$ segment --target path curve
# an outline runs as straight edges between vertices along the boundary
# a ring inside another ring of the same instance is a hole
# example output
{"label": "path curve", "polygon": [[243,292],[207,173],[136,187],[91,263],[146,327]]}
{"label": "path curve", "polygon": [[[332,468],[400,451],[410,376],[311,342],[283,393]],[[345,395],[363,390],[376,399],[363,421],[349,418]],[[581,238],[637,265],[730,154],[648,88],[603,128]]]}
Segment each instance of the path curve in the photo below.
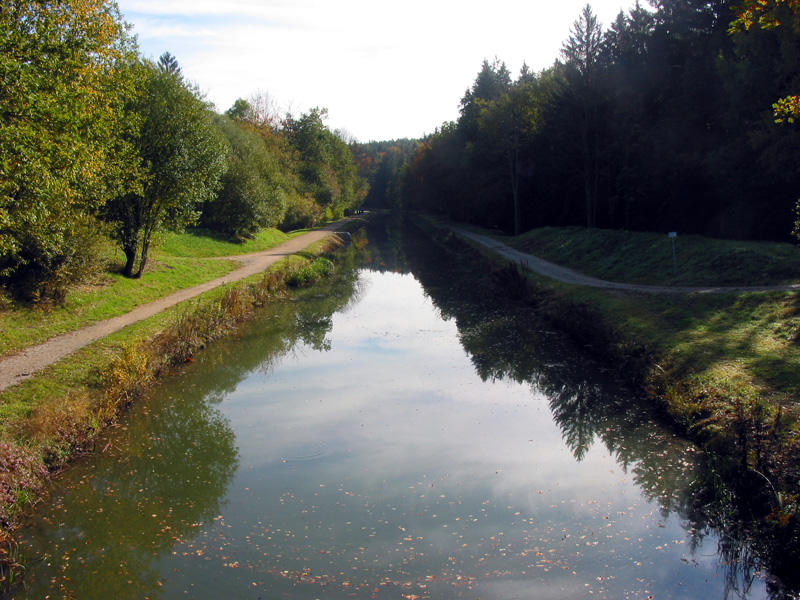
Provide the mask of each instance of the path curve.
{"label": "path curve", "polygon": [[599,279],[550,262],[535,256],[514,249],[492,238],[464,230],[458,227],[449,227],[457,234],[472,240],[515,262],[522,263],[529,269],[539,274],[567,283],[610,290],[654,294],[717,294],[747,292],[791,291],[800,291],[800,284],[793,284],[777,286],[734,286],[730,287],[722,286],[701,287],[679,286],[674,287],[666,286],[656,286],[613,282]]}
{"label": "path curve", "polygon": [[293,238],[269,250],[226,258],[240,262],[241,266],[228,274],[190,288],[180,290],[160,299],[137,307],[129,312],[80,329],[61,334],[38,345],[27,348],[0,360],[0,391],[24,381],[38,371],[86,346],[127,326],[159,313],[179,303],[197,296],[221,285],[237,281],[262,272],[276,262],[303,249],[335,232],[348,219],[345,219]]}

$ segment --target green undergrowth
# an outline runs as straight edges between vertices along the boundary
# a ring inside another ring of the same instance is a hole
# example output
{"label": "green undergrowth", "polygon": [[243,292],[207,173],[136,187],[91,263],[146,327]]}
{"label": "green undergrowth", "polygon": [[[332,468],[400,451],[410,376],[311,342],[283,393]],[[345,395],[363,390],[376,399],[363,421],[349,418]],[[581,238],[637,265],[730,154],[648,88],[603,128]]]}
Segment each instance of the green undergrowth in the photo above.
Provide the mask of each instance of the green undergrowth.
{"label": "green undergrowth", "polygon": [[800,249],[788,243],[741,241],[713,239],[695,235],[680,235],[674,239],[675,251],[673,260],[673,240],[664,234],[581,228],[582,227],[552,228],[534,229],[515,238],[497,238],[512,247],[599,278],[617,282],[658,285],[695,286],[759,286],[800,283]]}
{"label": "green undergrowth", "polygon": [[193,230],[183,233],[168,234],[159,243],[143,276],[137,279],[123,278],[120,253],[109,257],[110,268],[92,285],[73,290],[61,306],[21,306],[8,301],[0,303],[0,356],[15,352],[27,347],[41,343],[54,336],[126,313],[138,306],[166,296],[173,292],[195,286],[223,275],[235,269],[238,263],[218,258],[271,249],[302,231],[287,235],[275,229],[268,229],[261,232],[255,239],[240,243],[220,239],[205,230]]}

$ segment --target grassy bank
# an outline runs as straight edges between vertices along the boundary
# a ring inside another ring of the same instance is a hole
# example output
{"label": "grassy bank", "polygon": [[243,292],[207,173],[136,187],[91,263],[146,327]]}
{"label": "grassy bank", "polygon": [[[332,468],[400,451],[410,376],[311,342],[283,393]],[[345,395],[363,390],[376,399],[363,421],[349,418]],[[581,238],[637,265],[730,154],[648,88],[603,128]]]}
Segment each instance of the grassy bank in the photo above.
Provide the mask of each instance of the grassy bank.
{"label": "grassy bank", "polygon": [[[735,392],[755,393],[789,409],[796,408],[800,390],[800,294],[793,292],[748,292],[721,294],[658,295],[609,293],[573,286],[557,286],[548,281],[551,287],[599,310],[607,326],[617,330],[629,343],[646,348],[657,362],[657,371],[665,373],[673,380]],[[788,244],[718,240],[689,236],[679,239],[678,276],[673,275],[671,246],[667,236],[645,233],[544,228],[507,241],[511,246],[603,279],[657,285],[710,286],[765,286],[800,282],[800,248]]]}
{"label": "grassy bank", "polygon": [[673,239],[664,234],[593,229],[577,227],[555,228],[548,227],[534,230],[513,238],[497,237],[512,247],[599,278],[618,282],[655,285],[690,286],[755,286],[800,283],[800,249],[788,243],[761,242],[713,239],[695,235],[678,236]]}
{"label": "grassy bank", "polygon": [[[235,328],[261,306],[293,287],[303,286],[329,274],[334,266],[321,255],[336,249],[342,243],[330,237],[297,254],[282,260],[264,273],[230,285],[223,286],[107,337],[56,363],[29,379],[0,393],[0,543],[0,589],[11,582],[18,572],[15,568],[13,530],[27,507],[35,502],[45,488],[49,473],[60,468],[80,453],[91,451],[100,434],[166,370],[175,365],[191,361],[194,353]],[[71,300],[87,310],[62,327],[75,328],[99,320],[89,307],[106,306],[105,312],[120,314],[127,304],[143,302],[142,297],[166,295],[186,282],[154,285],[147,294],[115,300],[115,296],[125,295],[127,281],[118,281],[109,273],[109,281]],[[208,253],[207,260],[189,259],[198,264],[221,265],[225,271],[231,266],[212,257],[234,255],[241,246],[209,239],[207,244],[195,234],[188,234],[165,243],[157,262],[167,266],[181,252]],[[3,318],[13,323],[16,315],[25,315],[34,325],[19,328],[14,337],[20,348],[37,343],[49,326],[44,321],[60,319],[62,307],[48,311],[6,305]],[[217,277],[218,270],[212,268],[194,273],[196,283]],[[361,221],[345,225],[344,231],[360,226]],[[269,243],[274,246],[283,241],[278,235]],[[144,284],[152,273],[147,273],[143,280],[131,282]]]}
{"label": "grassy bank", "polygon": [[[795,292],[751,292],[718,294],[657,295],[614,292],[560,283],[528,272],[482,246],[458,239],[447,243],[468,244],[494,265],[494,277],[501,287],[538,312],[641,389],[672,425],[706,450],[714,467],[709,503],[724,507],[720,513],[776,574],[781,573],[791,581],[797,581],[795,565],[800,558],[800,342],[800,295]],[[505,244],[604,279],[655,285],[765,285],[800,282],[800,250],[790,245],[682,238],[684,259],[678,262],[679,277],[674,277],[671,245],[668,236],[572,228],[536,230],[515,238],[495,236]],[[438,233],[446,242],[453,236],[444,228]]]}
{"label": "grassy bank", "polygon": [[64,304],[56,306],[18,306],[0,296],[0,357],[42,342],[56,335],[77,329],[130,311],[135,307],[226,274],[236,268],[237,264],[234,260],[220,260],[220,257],[233,256],[270,249],[302,231],[288,235],[275,229],[266,229],[254,239],[243,243],[226,242],[203,230],[192,230],[185,233],[167,234],[158,244],[144,276],[138,280],[122,277],[123,257],[118,249],[110,248],[106,261],[109,267],[97,280],[70,293]]}

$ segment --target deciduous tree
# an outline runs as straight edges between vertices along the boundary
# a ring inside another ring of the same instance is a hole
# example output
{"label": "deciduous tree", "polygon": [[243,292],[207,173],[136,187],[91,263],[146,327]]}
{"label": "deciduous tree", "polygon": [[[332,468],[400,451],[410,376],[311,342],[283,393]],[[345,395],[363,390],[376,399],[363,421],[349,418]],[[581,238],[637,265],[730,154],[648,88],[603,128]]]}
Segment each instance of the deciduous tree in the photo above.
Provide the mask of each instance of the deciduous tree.
{"label": "deciduous tree", "polygon": [[339,216],[347,209],[353,209],[360,205],[366,194],[366,190],[358,176],[351,151],[347,144],[325,126],[324,120],[327,116],[327,109],[315,108],[296,119],[289,116],[286,125],[289,139],[299,155],[300,161],[299,171],[306,188],[306,192],[313,196],[318,205],[326,211],[328,219]]}
{"label": "deciduous tree", "polygon": [[74,247],[76,227],[87,228],[92,215],[130,179],[126,174],[131,165],[129,149],[120,139],[121,130],[128,126],[120,118],[122,104],[131,87],[125,65],[132,61],[136,45],[127,33],[114,2],[106,0],[63,0],[57,1],[5,0],[0,8],[0,277],[13,284],[25,280],[27,291],[35,296],[42,293],[42,286],[57,272],[70,278],[69,260],[82,250]]}
{"label": "deciduous tree", "polygon": [[[734,34],[749,30],[754,24],[764,29],[771,29],[784,23],[789,22],[796,30],[800,30],[800,24],[796,19],[800,11],[800,0],[747,0],[737,7],[736,12],[737,17],[731,24],[729,31]],[[773,106],[775,121],[779,123],[787,122],[794,123],[795,119],[800,119],[800,95],[790,95],[776,101]]]}
{"label": "deciduous tree", "polygon": [[[198,206],[212,198],[225,168],[225,145],[213,123],[213,115],[194,87],[183,80],[179,69],[173,68],[172,62],[162,60],[158,65],[145,61],[140,65],[141,79],[140,88],[128,107],[129,113],[140,121],[140,128],[131,141],[137,150],[143,183],[140,189],[117,197],[107,205],[104,216],[112,225],[114,238],[121,244],[126,260],[124,271],[125,276],[141,276],[146,266],[153,232],[171,228],[179,228],[195,223],[199,215]],[[138,269],[133,274],[138,253],[139,257]]]}
{"label": "deciduous tree", "polygon": [[201,221],[203,225],[237,239],[252,237],[262,228],[279,224],[282,220],[286,210],[287,198],[291,192],[287,190],[286,179],[283,175],[278,157],[273,156],[264,141],[254,130],[246,128],[243,124],[223,115],[216,117],[217,126],[228,143],[226,171],[221,180],[221,186],[214,199],[204,205]]}

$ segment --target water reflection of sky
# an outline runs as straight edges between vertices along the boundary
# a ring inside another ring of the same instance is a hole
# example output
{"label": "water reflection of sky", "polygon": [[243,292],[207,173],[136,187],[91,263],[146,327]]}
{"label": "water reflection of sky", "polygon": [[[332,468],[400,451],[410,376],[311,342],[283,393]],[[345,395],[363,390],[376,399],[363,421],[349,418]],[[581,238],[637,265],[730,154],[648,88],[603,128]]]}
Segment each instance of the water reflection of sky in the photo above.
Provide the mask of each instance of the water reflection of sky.
{"label": "water reflection of sky", "polygon": [[[236,433],[242,463],[218,522],[184,544],[164,566],[179,570],[166,582],[167,591],[211,598],[215,589],[264,591],[264,597],[324,597],[449,598],[706,598],[723,597],[723,584],[713,540],[693,554],[687,547],[683,523],[648,502],[603,446],[597,444],[577,463],[550,415],[548,399],[528,386],[508,381],[481,382],[459,341],[455,322],[441,319],[412,276],[366,273],[368,284],[359,305],[334,317],[330,352],[299,348],[270,373],[252,372],[220,406]],[[205,577],[195,570],[198,550],[210,561]]]}
{"label": "water reflection of sky", "polygon": [[[39,598],[64,591],[77,598],[251,598],[524,599],[577,598],[724,598],[725,576],[712,535],[691,550],[685,523],[646,498],[673,494],[660,480],[691,477],[692,447],[648,423],[612,422],[613,403],[601,403],[587,421],[588,449],[578,462],[563,435],[573,409],[598,400],[597,384],[590,378],[568,383],[558,375],[569,368],[566,359],[544,349],[546,367],[536,376],[483,381],[477,372],[454,319],[442,320],[435,302],[410,275],[362,272],[361,298],[327,320],[333,298],[282,305],[234,342],[219,344],[199,356],[182,379],[164,381],[156,397],[143,404],[96,458],[67,472],[63,486],[29,530],[29,545],[46,556],[30,565],[31,583],[13,598]],[[496,341],[480,329],[480,319],[473,318],[470,348],[497,349]],[[510,343],[541,352],[520,330],[489,327]],[[620,466],[611,453],[627,456],[628,470]],[[538,354],[518,364],[544,364]],[[299,323],[316,323],[305,338]],[[554,421],[552,406],[558,407],[561,421]],[[765,596],[760,586],[749,598]]]}

